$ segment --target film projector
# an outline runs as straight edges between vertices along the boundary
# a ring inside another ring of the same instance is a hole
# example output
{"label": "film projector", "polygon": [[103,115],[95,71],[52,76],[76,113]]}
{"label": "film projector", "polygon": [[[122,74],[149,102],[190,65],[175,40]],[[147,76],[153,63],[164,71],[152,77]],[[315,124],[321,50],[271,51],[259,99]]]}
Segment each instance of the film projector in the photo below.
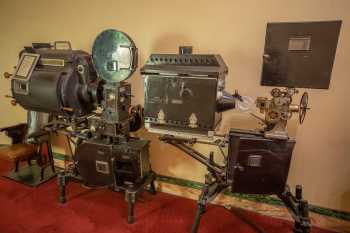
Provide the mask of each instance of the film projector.
{"label": "film projector", "polygon": [[[197,203],[197,211],[191,233],[197,233],[201,218],[206,210],[206,205],[225,190],[234,193],[246,194],[275,195],[283,202],[294,220],[294,233],[309,233],[311,229],[308,202],[303,198],[301,185],[297,185],[293,194],[286,182],[293,152],[296,141],[288,135],[287,124],[294,114],[299,113],[299,122],[303,124],[308,107],[308,93],[303,93],[299,104],[294,104],[293,99],[298,92],[297,88],[328,89],[330,85],[331,75],[342,21],[267,23],[260,85],[277,87],[271,90],[271,98],[257,97],[256,106],[265,117],[251,114],[264,124],[263,129],[253,130],[230,129],[226,135],[217,135],[216,130],[222,119],[222,112],[235,108],[241,108],[249,98],[225,91],[225,78],[229,70],[220,55],[210,54],[192,54],[192,47],[180,47],[178,54],[152,54],[141,69],[145,84],[144,113],[145,128],[150,132],[160,134],[160,140],[177,148],[207,167],[208,172],[205,178],[205,182]],[[224,157],[223,163],[216,162],[212,152],[205,155],[195,149],[194,144],[203,144],[216,146]],[[223,148],[227,146],[229,151],[226,155]]]}
{"label": "film projector", "polygon": [[[179,149],[207,167],[208,172],[205,178],[205,182],[197,204],[197,211],[192,229],[193,233],[198,231],[200,220],[206,209],[206,205],[225,190],[235,193],[250,194],[277,195],[287,207],[295,221],[294,232],[306,233],[310,232],[310,219],[308,213],[308,203],[302,197],[302,187],[298,185],[294,196],[286,183],[292,154],[295,143],[294,139],[289,138],[286,127],[288,121],[296,111],[300,113],[300,123],[304,120],[307,107],[307,93],[304,94],[300,105],[292,104],[292,96],[298,92],[295,88],[273,89],[271,99],[259,97],[256,103],[261,112],[265,114],[265,118],[259,118],[266,126],[261,130],[247,130],[231,129],[227,135],[216,135],[215,131],[221,120],[222,112],[235,108],[244,100],[238,93],[230,94],[225,90],[225,77],[229,70],[220,55],[204,54],[192,54],[192,47],[180,47],[179,54],[152,54],[141,70],[145,85],[145,95],[144,112],[145,126],[148,131],[161,135],[160,140]],[[197,143],[217,146],[224,157],[224,163],[219,163],[215,161],[213,152],[204,155],[192,146]],[[228,154],[225,154],[223,148],[228,146]]]}
{"label": "film projector", "polygon": [[[142,106],[131,106],[131,85],[124,81],[134,73],[137,67],[137,49],[131,38],[125,33],[115,30],[107,30],[98,35],[93,45],[92,58],[88,53],[77,50],[72,50],[69,42],[56,42],[53,47],[50,43],[35,43],[30,47],[26,47],[20,54],[20,58],[16,71],[12,76],[12,90],[14,101],[28,110],[50,113],[52,120],[44,127],[47,132],[59,132],[66,135],[74,159],[67,169],[61,171],[58,175],[59,193],[59,201],[62,203],[66,202],[66,191],[67,183],[72,180],[79,181],[90,187],[107,187],[115,191],[125,191],[125,198],[128,204],[128,224],[134,221],[133,214],[134,204],[138,195],[146,189],[155,194],[154,180],[156,175],[152,172],[149,160],[149,141],[131,136],[130,133],[139,129],[143,123]],[[75,152],[71,147],[74,143]]]}

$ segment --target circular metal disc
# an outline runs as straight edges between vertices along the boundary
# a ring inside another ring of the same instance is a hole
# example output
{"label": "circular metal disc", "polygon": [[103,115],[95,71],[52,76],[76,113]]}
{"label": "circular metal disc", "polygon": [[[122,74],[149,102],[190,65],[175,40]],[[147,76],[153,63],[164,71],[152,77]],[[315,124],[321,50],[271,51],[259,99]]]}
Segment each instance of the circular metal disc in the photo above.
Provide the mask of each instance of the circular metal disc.
{"label": "circular metal disc", "polygon": [[126,34],[122,32],[113,29],[109,29],[104,31],[98,35],[94,42],[92,51],[92,55],[95,68],[100,77],[107,82],[112,83],[116,82],[120,82],[129,78],[136,69],[137,65],[137,50],[135,45],[131,38]]}

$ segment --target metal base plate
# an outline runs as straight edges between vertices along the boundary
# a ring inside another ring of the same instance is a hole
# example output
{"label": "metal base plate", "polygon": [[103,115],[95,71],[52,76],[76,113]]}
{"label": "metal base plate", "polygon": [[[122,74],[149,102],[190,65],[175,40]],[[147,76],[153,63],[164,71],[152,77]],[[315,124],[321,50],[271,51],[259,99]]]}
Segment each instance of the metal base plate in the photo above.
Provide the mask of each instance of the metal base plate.
{"label": "metal base plate", "polygon": [[45,168],[44,172],[44,176],[42,180],[41,179],[41,169],[37,164],[33,163],[31,167],[27,165],[22,167],[20,167],[18,172],[14,172],[14,170],[11,171],[3,176],[6,178],[13,180],[17,182],[31,187],[35,187],[41,184],[42,184],[56,176],[57,172],[53,173],[51,167],[49,167]]}

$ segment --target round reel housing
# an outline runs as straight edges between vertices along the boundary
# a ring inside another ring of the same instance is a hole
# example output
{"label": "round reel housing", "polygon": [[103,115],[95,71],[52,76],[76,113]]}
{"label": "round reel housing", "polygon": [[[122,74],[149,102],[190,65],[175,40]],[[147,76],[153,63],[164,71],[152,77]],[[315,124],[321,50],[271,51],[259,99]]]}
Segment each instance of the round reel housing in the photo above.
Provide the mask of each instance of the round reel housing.
{"label": "round reel housing", "polygon": [[137,49],[135,44],[131,38],[125,33],[114,29],[108,29],[99,34],[95,40],[93,46],[92,52],[93,62],[96,70],[99,76],[108,83],[114,83],[121,82],[125,80],[131,76],[135,71],[137,67]]}

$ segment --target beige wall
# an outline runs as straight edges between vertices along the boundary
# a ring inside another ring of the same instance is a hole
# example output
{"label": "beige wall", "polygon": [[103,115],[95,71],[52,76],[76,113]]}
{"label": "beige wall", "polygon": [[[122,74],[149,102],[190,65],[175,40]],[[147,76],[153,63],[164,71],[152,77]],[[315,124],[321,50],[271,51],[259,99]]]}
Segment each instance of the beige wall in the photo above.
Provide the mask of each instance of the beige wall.
{"label": "beige wall", "polygon": [[[330,90],[309,90],[311,109],[303,126],[296,129],[297,144],[289,178],[290,184],[294,185],[298,183],[305,185],[305,196],[314,204],[337,209],[350,210],[350,148],[349,124],[350,112],[348,104],[350,100],[349,88],[350,36],[350,1],[344,0],[244,0],[170,1],[162,0],[152,1],[120,0],[102,1],[29,1],[1,0],[0,5],[0,72],[11,71],[17,60],[17,54],[24,45],[28,45],[32,42],[44,42],[58,40],[70,40],[74,48],[90,51],[93,40],[99,32],[107,28],[116,28],[126,32],[133,38],[139,49],[139,67],[152,52],[177,52],[178,45],[194,45],[194,52],[216,53],[221,54],[229,67],[226,89],[231,92],[238,88],[242,94],[254,96],[267,95],[268,88],[259,86],[262,61],[261,56],[263,51],[266,23],[278,21],[305,21],[342,19],[343,23],[332,78]],[[152,140],[151,156],[154,169],[161,174],[175,176],[193,180],[202,181],[205,168],[168,145],[159,143],[156,136],[142,133]],[[0,127],[25,120],[24,111],[19,107],[11,107],[8,100],[2,97],[9,92],[9,81],[0,78]],[[226,113],[220,130],[225,131],[230,127],[251,127],[257,125],[251,117],[235,111]],[[141,76],[137,73],[130,79],[135,94],[134,103],[143,103],[143,89]],[[1,135],[0,143],[9,142]],[[204,152],[209,151],[209,147],[199,148]]]}

